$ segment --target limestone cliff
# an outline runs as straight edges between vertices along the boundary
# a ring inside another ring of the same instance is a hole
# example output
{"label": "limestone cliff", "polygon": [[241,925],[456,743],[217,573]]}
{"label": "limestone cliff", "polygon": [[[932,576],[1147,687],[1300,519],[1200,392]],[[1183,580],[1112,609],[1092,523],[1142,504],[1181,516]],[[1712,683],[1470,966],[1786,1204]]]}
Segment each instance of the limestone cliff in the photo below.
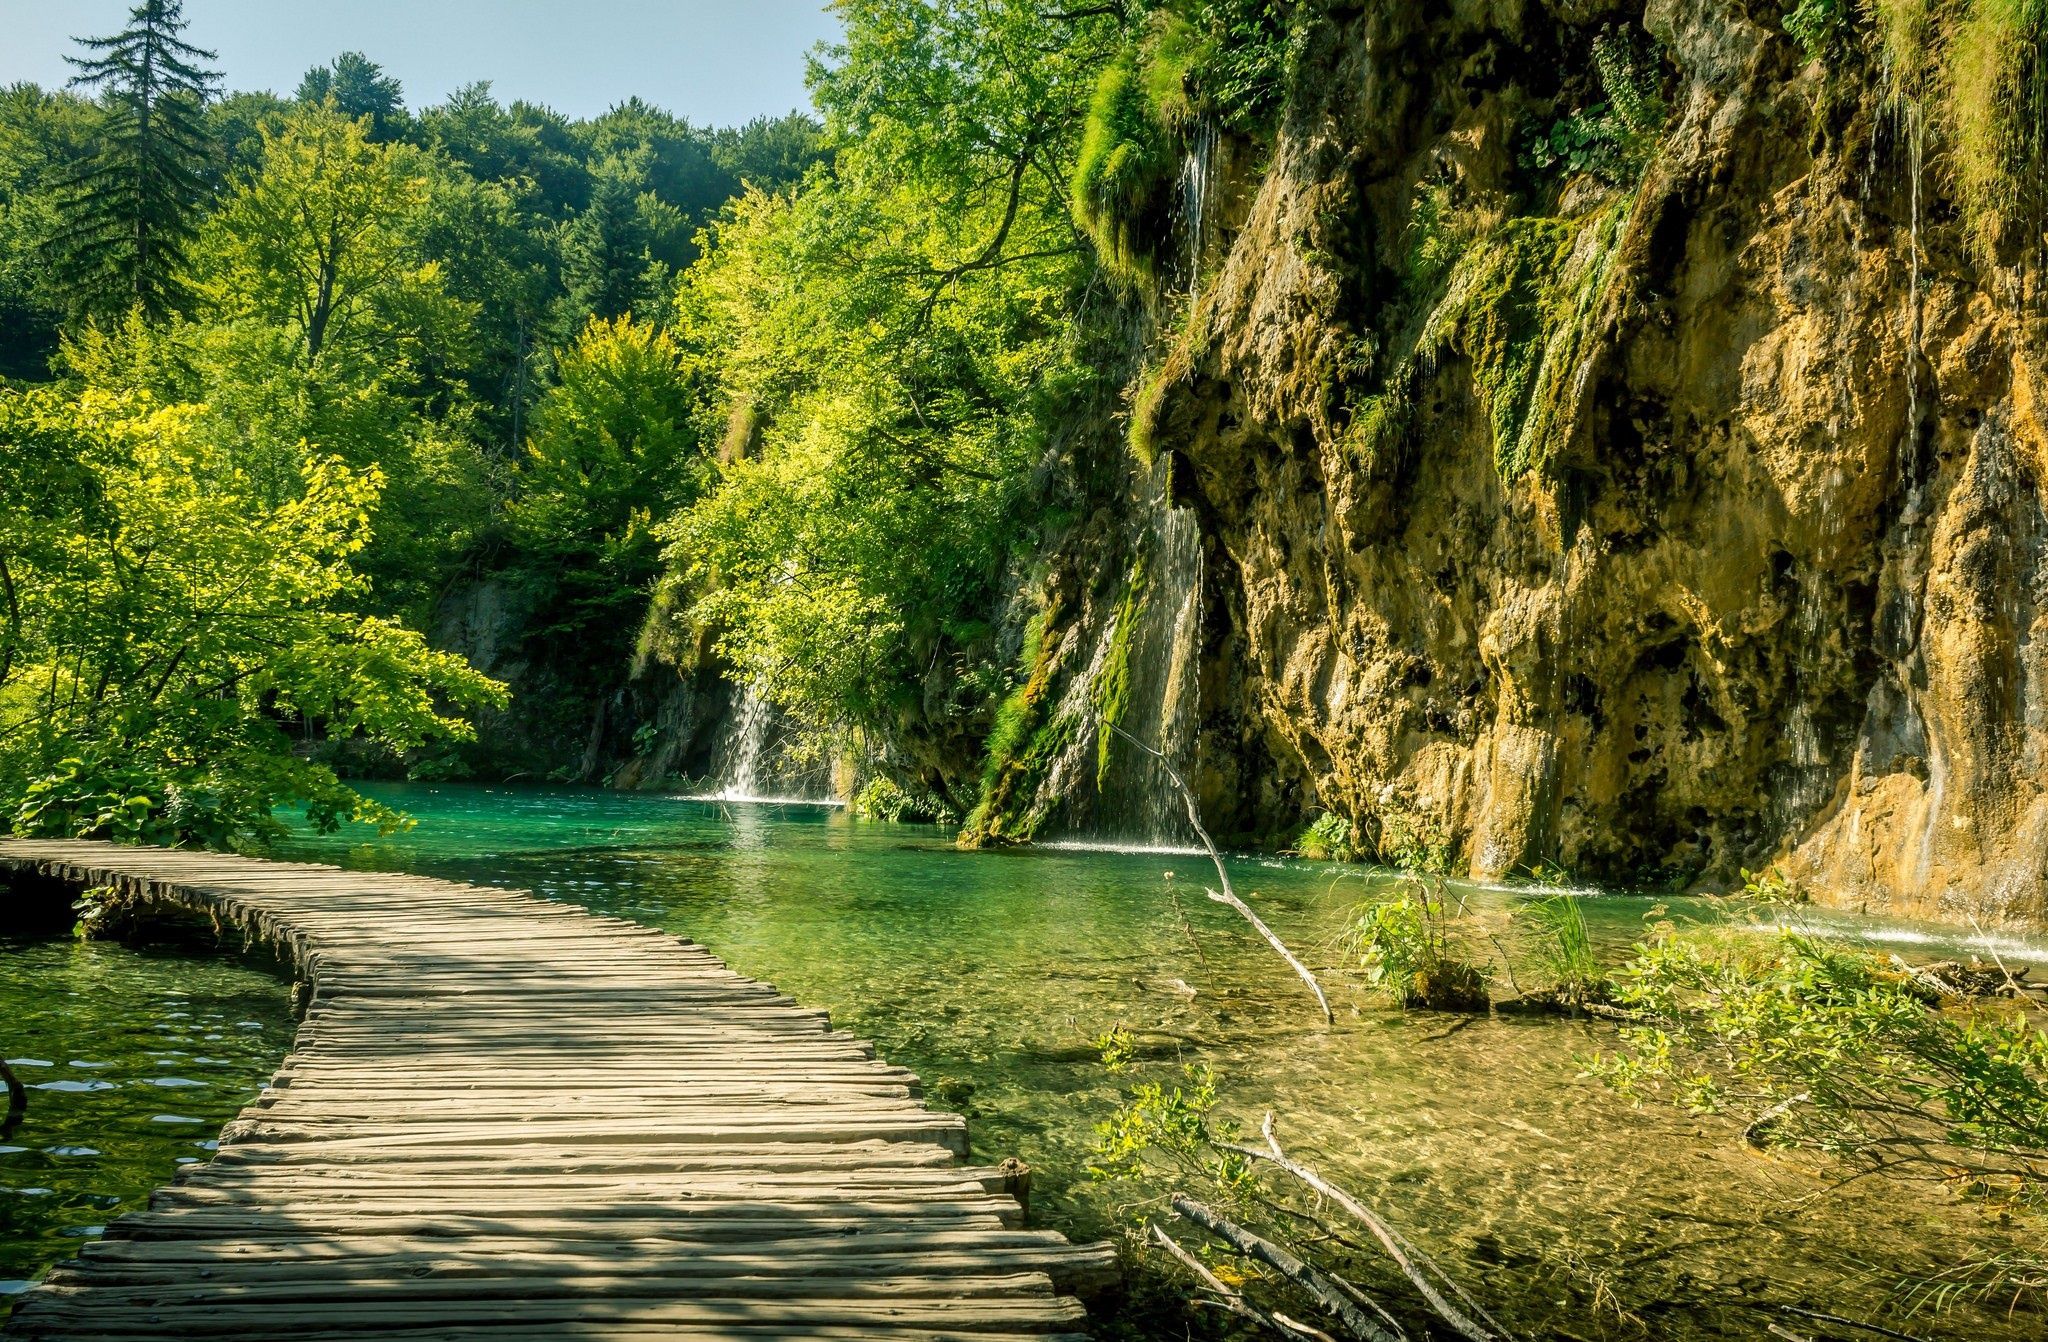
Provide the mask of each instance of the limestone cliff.
{"label": "limestone cliff", "polygon": [[[1133,442],[1157,457],[1151,506],[1191,508],[1202,538],[1197,779],[1212,828],[1283,841],[1322,809],[1350,819],[1366,846],[1435,849],[1478,877],[1552,865],[1600,881],[1686,886],[1780,861],[1830,901],[1899,913],[2041,926],[2048,916],[2048,528],[2040,493],[2048,458],[2038,216],[1991,248],[1973,244],[1952,196],[1940,129],[1881,79],[1876,59],[1809,60],[1772,2],[1470,3],[1337,10],[1308,26],[1287,109],[1263,161],[1249,148],[1221,178],[1201,282],[1133,387]],[[1120,581],[1068,580],[1036,650],[1042,703],[1106,704],[1118,615],[1143,567],[1142,527],[1125,527],[1113,569]],[[1647,52],[1639,91],[1661,118],[1638,163],[1579,165],[1570,137],[1597,103],[1617,33]],[[994,832],[1032,832],[1088,807],[1072,741],[1053,731],[995,800]]]}

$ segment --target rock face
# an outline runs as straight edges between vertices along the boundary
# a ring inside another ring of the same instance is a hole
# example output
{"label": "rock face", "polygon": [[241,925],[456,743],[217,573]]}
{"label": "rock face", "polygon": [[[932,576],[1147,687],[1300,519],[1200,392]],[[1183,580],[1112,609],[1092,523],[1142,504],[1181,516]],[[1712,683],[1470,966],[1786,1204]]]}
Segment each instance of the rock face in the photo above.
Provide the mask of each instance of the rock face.
{"label": "rock face", "polygon": [[666,658],[639,657],[628,673],[603,661],[587,667],[534,637],[535,614],[516,584],[502,575],[481,577],[450,592],[438,609],[432,633],[435,646],[461,653],[471,664],[508,684],[513,694],[505,709],[478,715],[476,741],[458,761],[463,775],[492,779],[592,783],[628,789],[671,789],[711,777],[721,736],[727,729],[734,692],[704,646],[666,650]]}
{"label": "rock face", "polygon": [[[1782,33],[1775,2],[1382,5],[1315,28],[1269,166],[1221,207],[1224,236],[1179,343],[1161,358],[1146,428],[1204,536],[1199,788],[1212,829],[1284,841],[1322,809],[1350,819],[1368,847],[1433,836],[1477,877],[1551,865],[1608,882],[1715,885],[1778,861],[1826,900],[1899,914],[2039,927],[2048,921],[2048,698],[2044,681],[2048,341],[2018,270],[1972,263],[1943,190],[1938,143],[1915,145],[1914,118],[1886,111],[1880,90],[1823,70]],[[1669,120],[1648,165],[1622,182],[1562,169],[1536,186],[1518,143],[1528,125],[1589,102],[1587,42],[1606,24],[1655,35]],[[1420,305],[1401,281],[1424,196],[1468,222],[1448,277]],[[1075,629],[1063,673],[1086,676],[1094,634]]]}

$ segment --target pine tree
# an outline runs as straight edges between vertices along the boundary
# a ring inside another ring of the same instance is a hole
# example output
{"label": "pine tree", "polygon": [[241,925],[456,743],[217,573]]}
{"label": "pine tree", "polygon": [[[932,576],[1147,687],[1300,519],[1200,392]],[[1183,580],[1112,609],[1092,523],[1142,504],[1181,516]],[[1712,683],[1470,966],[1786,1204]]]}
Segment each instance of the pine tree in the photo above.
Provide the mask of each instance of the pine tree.
{"label": "pine tree", "polygon": [[102,91],[107,113],[96,154],[67,182],[52,251],[56,280],[69,297],[75,315],[109,317],[139,306],[146,318],[159,319],[182,305],[185,251],[196,234],[209,156],[204,108],[220,77],[203,64],[215,55],[183,41],[182,0],[143,0],[132,9],[128,29],[111,37],[78,39],[88,55],[67,58],[79,71],[72,84]]}
{"label": "pine tree", "polygon": [[649,299],[650,230],[640,204],[641,165],[627,158],[610,158],[598,166],[589,204],[565,225],[560,236],[560,264],[566,304],[564,337],[574,339],[589,318],[612,320],[630,313]]}
{"label": "pine tree", "polygon": [[349,119],[371,118],[370,139],[380,142],[399,138],[407,123],[402,87],[398,80],[385,74],[380,66],[359,52],[346,52],[326,66],[315,66],[305,74],[295,94],[298,102],[316,106],[331,98],[340,112]]}

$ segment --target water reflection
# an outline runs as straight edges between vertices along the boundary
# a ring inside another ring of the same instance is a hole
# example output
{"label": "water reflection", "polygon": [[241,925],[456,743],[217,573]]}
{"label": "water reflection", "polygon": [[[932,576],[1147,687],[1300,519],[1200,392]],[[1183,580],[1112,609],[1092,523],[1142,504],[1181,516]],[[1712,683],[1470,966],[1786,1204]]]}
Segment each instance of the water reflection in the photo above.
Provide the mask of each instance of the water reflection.
{"label": "water reflection", "polygon": [[290,1016],[286,986],[272,975],[218,954],[80,942],[67,937],[0,938],[0,1048],[31,1096],[23,1122],[0,1148],[0,1295],[19,1292],[44,1266],[77,1252],[79,1240],[100,1235],[111,1216],[139,1206],[149,1190],[168,1181],[179,1164],[203,1159],[215,1145],[211,1136],[258,1091],[288,1047]]}

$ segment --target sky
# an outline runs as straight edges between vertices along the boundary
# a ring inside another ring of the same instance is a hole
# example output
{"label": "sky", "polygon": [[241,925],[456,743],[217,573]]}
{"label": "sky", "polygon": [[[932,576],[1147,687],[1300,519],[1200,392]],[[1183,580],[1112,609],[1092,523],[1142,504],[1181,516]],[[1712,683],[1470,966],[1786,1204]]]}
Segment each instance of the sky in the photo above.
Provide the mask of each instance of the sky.
{"label": "sky", "polygon": [[[357,49],[402,81],[408,107],[431,106],[465,83],[488,79],[499,99],[537,101],[573,117],[593,116],[634,94],[700,124],[728,125],[809,105],[803,82],[805,53],[820,40],[836,37],[839,25],[820,0],[185,0],[186,39],[217,53],[227,89],[292,92],[307,69]],[[72,74],[63,60],[75,37],[106,35],[120,29],[134,0],[0,0],[0,86],[24,80],[57,86]]]}

